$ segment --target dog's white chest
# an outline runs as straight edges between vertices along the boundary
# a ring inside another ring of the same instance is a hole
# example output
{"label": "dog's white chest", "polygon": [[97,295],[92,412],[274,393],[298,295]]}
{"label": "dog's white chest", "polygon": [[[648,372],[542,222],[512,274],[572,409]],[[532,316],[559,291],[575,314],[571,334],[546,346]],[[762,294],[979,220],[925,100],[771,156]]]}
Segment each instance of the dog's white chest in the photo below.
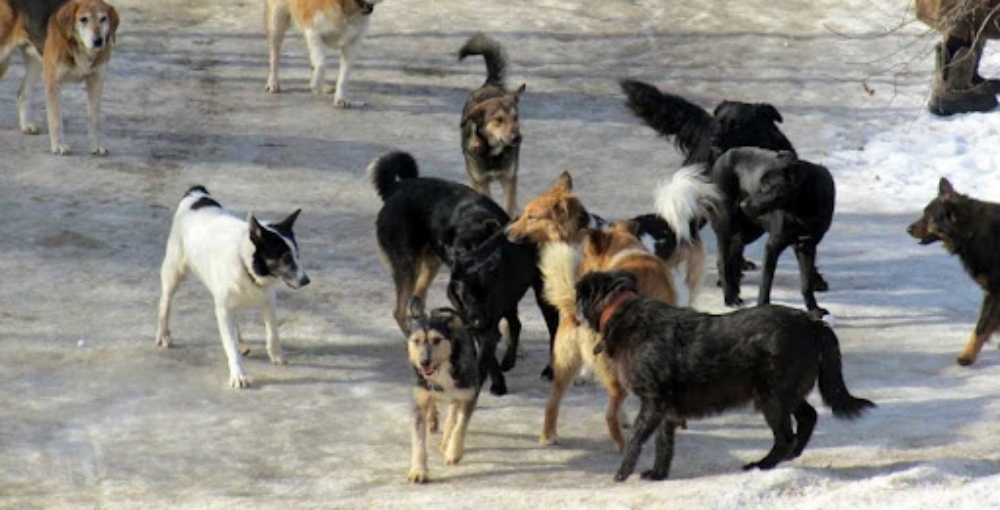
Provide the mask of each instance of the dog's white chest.
{"label": "dog's white chest", "polygon": [[455,380],[450,376],[451,368],[450,363],[444,363],[432,377],[426,378],[436,399],[446,401],[458,400],[463,401],[470,400],[473,396],[474,391],[470,388],[459,388],[456,384]]}
{"label": "dog's white chest", "polygon": [[328,16],[323,13],[317,13],[316,17],[313,21],[312,30],[316,32],[327,46],[338,48],[349,45],[358,40],[367,30],[369,23],[369,16],[355,16],[350,18],[345,21],[337,20],[331,20]]}

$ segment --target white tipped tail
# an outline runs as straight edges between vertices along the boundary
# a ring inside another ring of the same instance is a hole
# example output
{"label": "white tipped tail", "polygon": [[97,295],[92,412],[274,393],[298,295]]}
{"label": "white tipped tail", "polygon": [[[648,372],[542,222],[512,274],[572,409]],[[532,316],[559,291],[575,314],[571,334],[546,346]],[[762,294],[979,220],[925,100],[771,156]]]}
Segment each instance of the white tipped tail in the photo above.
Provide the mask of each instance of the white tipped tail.
{"label": "white tipped tail", "polygon": [[542,244],[539,265],[544,281],[544,298],[565,316],[571,317],[575,315],[576,307],[576,294],[575,287],[578,262],[576,250],[569,244],[560,242]]}
{"label": "white tipped tail", "polygon": [[664,219],[674,232],[679,243],[691,241],[690,225],[692,221],[706,219],[717,210],[717,205],[722,198],[717,188],[703,173],[703,165],[690,165],[681,168],[668,180],[662,182],[656,192],[655,209],[658,215]]}

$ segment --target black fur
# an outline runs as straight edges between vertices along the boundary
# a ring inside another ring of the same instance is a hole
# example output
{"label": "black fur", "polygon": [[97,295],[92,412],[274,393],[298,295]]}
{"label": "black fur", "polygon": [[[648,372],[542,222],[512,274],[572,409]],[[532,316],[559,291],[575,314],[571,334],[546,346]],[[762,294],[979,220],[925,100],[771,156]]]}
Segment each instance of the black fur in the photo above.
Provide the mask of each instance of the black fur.
{"label": "black fur", "polygon": [[[438,308],[428,312],[413,316],[411,311],[411,331],[423,330],[425,332],[435,331],[451,342],[451,354],[449,358],[450,371],[449,375],[457,389],[473,389],[477,395],[481,384],[481,379],[479,374],[477,349],[474,341],[465,328],[455,326],[462,323],[458,312],[449,308]],[[422,374],[419,367],[413,366],[415,378],[415,386],[430,391],[440,391],[439,387],[435,389]],[[429,351],[422,356],[421,362],[427,364],[423,359],[429,360]]]}
{"label": "black fur", "polygon": [[190,207],[191,210],[198,210],[202,208],[209,207],[221,207],[220,203],[208,196],[203,196],[193,203]]}
{"label": "black fur", "polygon": [[728,151],[716,161],[712,169],[712,178],[722,193],[724,202],[713,222],[719,249],[718,264],[726,305],[740,306],[739,288],[742,272],[744,247],[767,232],[768,236],[758,300],[758,305],[769,304],[771,287],[778,258],[785,248],[792,246],[799,261],[801,290],[807,309],[820,317],[827,312],[818,306],[814,294],[815,290],[825,290],[827,285],[815,267],[816,248],[830,227],[834,211],[835,189],[833,178],[825,167],[801,160],[789,152],[776,152],[753,148],[738,148]]}
{"label": "black fur", "polygon": [[[637,226],[636,236],[641,240],[648,236],[652,241],[652,252],[666,262],[671,257],[678,247],[678,243],[676,234],[665,220],[658,215],[650,213],[634,217],[630,221],[635,222]],[[588,212],[584,209],[581,218],[583,228],[603,228],[611,224],[607,220],[597,215]],[[692,240],[698,240],[700,236],[696,223],[692,222],[689,234]]]}
{"label": "black fur", "polygon": [[[667,478],[673,454],[674,432],[680,420],[708,416],[753,402],[764,415],[776,439],[769,453],[761,460],[747,464],[743,469],[769,469],[782,461],[798,457],[809,442],[818,415],[806,399],[818,379],[821,397],[839,419],[857,418],[874,403],[852,396],[844,385],[838,339],[829,327],[801,311],[776,305],[763,306],[716,316],[634,295],[625,299],[602,325],[598,322],[606,307],[620,292],[636,292],[635,276],[623,271],[587,274],[577,283],[577,307],[594,330],[602,326],[602,339],[595,351],[604,351],[627,386],[642,402],[615,479],[623,482],[633,472],[643,444],[658,430],[654,468],[641,474],[644,479],[661,480]],[[792,417],[797,425],[793,433]]]}
{"label": "black fur", "polygon": [[685,157],[684,165],[702,163],[710,165],[723,153],[734,147],[756,147],[779,151],[794,151],[793,146],[777,126],[783,119],[774,106],[767,103],[747,103],[731,101],[724,101],[718,105],[712,115],[702,108],[677,95],[662,92],[653,86],[639,81],[621,80],[620,85],[627,99],[626,106],[639,118],[664,137],[674,137],[674,143]]}
{"label": "black fur", "polygon": [[249,235],[255,249],[252,260],[252,270],[256,276],[264,277],[280,273],[274,270],[280,265],[289,263],[293,257],[292,251],[285,239],[291,242],[293,246],[297,246],[292,228],[301,210],[297,210],[280,223],[262,225],[255,217],[251,218]]}
{"label": "black fur", "polygon": [[965,270],[985,292],[973,339],[958,360],[958,364],[967,365],[974,362],[982,346],[1000,327],[1000,259],[997,255],[1000,251],[1000,204],[978,200],[957,192],[946,178],[941,178],[938,195],[927,204],[921,217],[908,227],[907,232],[923,245],[941,241],[949,253],[957,255]]}
{"label": "black fur", "polygon": [[29,38],[40,55],[42,52],[47,34],[49,18],[64,4],[70,0],[9,0],[14,11],[20,16],[24,16],[27,21],[26,25],[28,32]]}
{"label": "black fur", "polygon": [[[507,57],[501,45],[494,40],[481,33],[476,33],[459,49],[458,58],[459,62],[472,55],[483,55],[487,69],[487,77],[483,87],[488,85],[502,89],[506,88]],[[480,100],[484,98],[476,98]]]}
{"label": "black fur", "polygon": [[186,191],[184,196],[189,196],[196,193],[201,193],[207,195],[211,195],[207,188],[201,185],[194,185]]}
{"label": "black fur", "polygon": [[[554,338],[557,313],[540,295],[541,275],[537,268],[537,250],[533,247],[516,247],[506,241],[502,228],[510,221],[505,212],[493,201],[464,185],[439,179],[418,177],[417,166],[408,154],[392,153],[381,158],[371,166],[373,184],[386,200],[376,220],[376,235],[379,246],[389,266],[398,292],[414,280],[421,258],[429,252],[454,270],[448,293],[459,312],[474,317],[469,329],[482,346],[482,375],[489,373],[494,380],[490,391],[499,395],[506,392],[505,381],[496,361],[494,349],[499,335],[500,318],[507,318],[513,338],[504,362],[507,369],[513,366],[513,353],[520,327],[516,317],[516,304],[529,288],[535,288],[539,307],[549,326],[550,342]],[[461,299],[453,299],[461,293]]]}

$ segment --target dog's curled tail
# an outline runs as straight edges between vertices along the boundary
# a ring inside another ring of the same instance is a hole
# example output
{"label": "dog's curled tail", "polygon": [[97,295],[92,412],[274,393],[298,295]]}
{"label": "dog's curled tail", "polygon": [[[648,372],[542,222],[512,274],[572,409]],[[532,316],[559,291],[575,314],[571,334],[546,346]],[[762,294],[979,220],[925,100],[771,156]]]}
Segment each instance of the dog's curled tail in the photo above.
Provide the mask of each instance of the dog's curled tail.
{"label": "dog's curled tail", "polygon": [[540,256],[539,267],[544,280],[544,296],[547,301],[560,311],[563,316],[570,317],[574,316],[576,311],[576,292],[577,254],[573,247],[567,243],[555,242],[542,245]]}
{"label": "dog's curled tail", "polygon": [[656,190],[655,209],[658,215],[665,220],[674,232],[679,243],[690,242],[692,235],[692,223],[699,223],[717,213],[721,197],[719,190],[704,174],[704,165],[696,164],[682,167],[668,180],[663,181]]}
{"label": "dog's curled tail", "polygon": [[626,106],[647,125],[665,137],[674,137],[674,143],[690,162],[707,162],[711,152],[711,140],[716,128],[716,121],[708,111],[677,95],[662,92],[652,85],[635,80],[623,79],[619,84],[626,97]]}
{"label": "dog's curled tail", "polygon": [[843,379],[841,356],[838,339],[830,327],[822,324],[819,338],[821,349],[821,356],[819,367],[818,385],[820,393],[825,404],[831,408],[833,413],[836,418],[849,420],[861,417],[865,410],[876,406],[870,400],[854,397],[847,388]]}
{"label": "dog's curled tail", "polygon": [[507,55],[501,44],[497,41],[480,32],[475,34],[463,45],[458,54],[459,61],[470,55],[480,55],[484,57],[487,69],[487,76],[486,83],[504,88],[508,63]]}
{"label": "dog's curled tail", "polygon": [[367,168],[367,172],[377,192],[383,201],[387,200],[394,192],[398,183],[403,180],[417,178],[419,174],[417,163],[410,154],[403,152],[390,152],[372,161]]}

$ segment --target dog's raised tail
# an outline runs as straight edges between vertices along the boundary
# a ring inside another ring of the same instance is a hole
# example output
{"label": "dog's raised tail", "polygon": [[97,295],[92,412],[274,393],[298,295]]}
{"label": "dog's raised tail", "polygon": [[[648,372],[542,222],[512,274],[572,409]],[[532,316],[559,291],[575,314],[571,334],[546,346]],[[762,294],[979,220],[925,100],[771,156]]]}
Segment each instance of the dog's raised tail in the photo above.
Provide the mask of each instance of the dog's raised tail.
{"label": "dog's raised tail", "polygon": [[861,417],[866,410],[876,406],[870,400],[854,397],[847,388],[843,379],[841,355],[838,339],[832,329],[823,324],[820,336],[821,352],[821,357],[819,365],[818,384],[821,396],[825,404],[832,409],[833,414],[836,418],[849,420]]}
{"label": "dog's raised tail", "polygon": [[570,244],[560,242],[542,244],[540,256],[539,267],[544,280],[544,296],[547,301],[560,311],[562,315],[571,317],[575,315],[576,307],[576,291],[577,255],[575,250]]}
{"label": "dog's raised tail", "polygon": [[662,92],[653,86],[637,80],[623,79],[619,84],[626,97],[626,106],[647,125],[664,137],[674,137],[674,142],[678,149],[685,155],[686,163],[707,163],[711,155],[711,147],[712,137],[716,129],[716,121],[709,112],[681,97],[673,94]]}
{"label": "dog's raised tail", "polygon": [[486,83],[498,86],[504,88],[505,84],[508,59],[505,51],[500,43],[494,39],[480,32],[475,34],[463,45],[458,54],[458,58],[461,62],[465,57],[472,55],[480,55],[484,57],[487,69],[487,76]]}
{"label": "dog's raised tail", "polygon": [[658,215],[665,220],[674,232],[679,243],[690,241],[692,236],[692,223],[708,219],[718,211],[721,195],[718,189],[703,173],[703,164],[683,166],[669,179],[661,183],[656,192],[655,209]]}
{"label": "dog's raised tail", "polygon": [[377,192],[383,201],[387,200],[394,192],[398,183],[403,180],[417,178],[419,174],[418,166],[415,160],[410,154],[403,152],[390,152],[372,161],[367,168],[367,172]]}

